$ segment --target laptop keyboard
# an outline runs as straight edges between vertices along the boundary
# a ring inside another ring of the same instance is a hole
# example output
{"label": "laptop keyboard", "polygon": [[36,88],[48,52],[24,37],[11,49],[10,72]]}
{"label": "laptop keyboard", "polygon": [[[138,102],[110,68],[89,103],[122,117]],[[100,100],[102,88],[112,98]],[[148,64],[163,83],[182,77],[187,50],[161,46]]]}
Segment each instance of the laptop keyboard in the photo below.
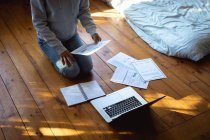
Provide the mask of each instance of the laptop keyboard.
{"label": "laptop keyboard", "polygon": [[121,101],[112,105],[108,106],[102,109],[104,109],[104,110],[110,117],[111,118],[124,113],[133,109],[142,105],[134,96],[133,96],[129,98]]}

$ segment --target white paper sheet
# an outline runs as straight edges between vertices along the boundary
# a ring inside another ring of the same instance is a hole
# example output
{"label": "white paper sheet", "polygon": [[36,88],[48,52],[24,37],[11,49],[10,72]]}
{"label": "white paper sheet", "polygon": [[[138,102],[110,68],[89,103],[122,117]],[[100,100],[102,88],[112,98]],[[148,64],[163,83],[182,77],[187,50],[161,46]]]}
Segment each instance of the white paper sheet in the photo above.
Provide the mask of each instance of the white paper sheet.
{"label": "white paper sheet", "polygon": [[94,44],[87,44],[82,46],[71,52],[73,54],[86,55],[90,55],[94,53],[106,45],[111,41],[109,40],[104,41],[99,42],[96,44],[92,43]]}
{"label": "white paper sheet", "polygon": [[86,101],[82,93],[81,92],[81,91],[78,84],[75,85],[63,88],[60,89],[62,94],[63,94],[65,100],[68,106],[74,105],[82,102]]}
{"label": "white paper sheet", "polygon": [[136,87],[140,88],[147,89],[149,82],[144,81],[140,75],[138,74],[139,73],[133,70],[120,67],[118,67],[115,71],[111,79],[112,82],[123,84]]}
{"label": "white paper sheet", "polygon": [[130,69],[134,69],[134,66],[133,68],[132,63],[137,61],[137,60],[130,56],[128,56],[128,55],[121,52],[119,53],[107,61],[108,63],[115,66],[116,67],[125,67]]}
{"label": "white paper sheet", "polygon": [[96,81],[92,81],[90,82],[82,83],[80,84],[82,88],[88,99],[88,100],[93,99],[98,97],[103,96],[105,95],[104,91],[102,89]]}
{"label": "white paper sheet", "polygon": [[145,81],[155,80],[165,78],[167,77],[165,75],[156,64],[151,58],[149,58],[147,59],[139,60],[131,64],[133,65],[133,66],[136,70],[141,76]]}

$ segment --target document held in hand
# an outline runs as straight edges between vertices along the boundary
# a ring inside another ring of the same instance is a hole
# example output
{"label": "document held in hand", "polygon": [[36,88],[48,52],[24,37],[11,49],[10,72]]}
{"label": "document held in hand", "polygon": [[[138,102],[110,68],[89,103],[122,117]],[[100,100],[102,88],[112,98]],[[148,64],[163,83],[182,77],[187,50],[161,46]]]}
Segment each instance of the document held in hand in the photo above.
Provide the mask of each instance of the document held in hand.
{"label": "document held in hand", "polygon": [[60,89],[62,94],[63,95],[66,102],[68,106],[71,106],[84,102],[98,97],[105,96],[105,94],[101,87],[99,85],[96,81],[91,81],[89,82],[76,84],[76,85],[65,87]]}
{"label": "document held in hand", "polygon": [[90,44],[86,44],[78,48],[71,52],[72,54],[85,55],[90,55],[94,53],[106,45],[111,41],[109,40],[105,40],[107,41],[101,41],[96,44],[94,43]]}

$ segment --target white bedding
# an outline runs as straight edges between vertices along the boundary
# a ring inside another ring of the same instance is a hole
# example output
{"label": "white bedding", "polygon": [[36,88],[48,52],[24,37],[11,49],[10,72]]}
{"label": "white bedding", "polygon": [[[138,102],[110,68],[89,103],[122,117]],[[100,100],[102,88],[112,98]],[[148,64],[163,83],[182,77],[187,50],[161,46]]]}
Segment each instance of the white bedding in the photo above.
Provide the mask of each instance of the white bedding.
{"label": "white bedding", "polygon": [[192,60],[197,61],[204,57],[206,55],[210,53],[210,0],[152,0],[148,1],[138,0],[109,0],[110,4],[119,9],[123,12],[128,22],[131,26],[141,38],[145,40],[151,47],[160,52],[166,54],[170,56],[175,56],[183,58],[187,58]]}

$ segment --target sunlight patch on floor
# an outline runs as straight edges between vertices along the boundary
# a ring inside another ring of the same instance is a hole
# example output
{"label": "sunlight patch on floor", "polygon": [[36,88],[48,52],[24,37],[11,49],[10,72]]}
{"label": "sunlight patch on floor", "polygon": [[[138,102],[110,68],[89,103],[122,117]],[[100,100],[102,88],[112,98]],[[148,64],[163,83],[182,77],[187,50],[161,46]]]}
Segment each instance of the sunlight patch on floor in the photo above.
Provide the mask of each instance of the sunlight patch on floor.
{"label": "sunlight patch on floor", "polygon": [[96,12],[91,14],[92,17],[102,17],[107,18],[105,17],[110,18],[114,18],[112,17],[117,18],[124,18],[123,14],[122,14],[118,12],[115,11],[117,10],[106,10],[102,12]]}
{"label": "sunlight patch on floor", "polygon": [[[175,99],[171,97],[167,96],[166,98],[153,105],[152,106],[156,108],[166,109],[167,110],[174,111],[180,113],[189,115],[193,116],[198,115],[200,111],[199,110],[197,107],[201,104],[205,103],[204,102],[202,98],[203,97],[201,97],[197,95],[190,95],[188,96],[187,96],[181,99]],[[209,108],[208,106],[210,105],[207,105],[208,109]]]}
{"label": "sunlight patch on floor", "polygon": [[[72,129],[64,128],[51,128],[51,130],[47,128],[41,128],[39,129],[41,133],[45,136],[54,136],[52,135],[59,136],[71,136],[80,135],[86,133],[83,131],[76,130],[78,131],[76,131]],[[52,134],[53,131],[54,134]],[[52,129],[52,132],[51,131]]]}

